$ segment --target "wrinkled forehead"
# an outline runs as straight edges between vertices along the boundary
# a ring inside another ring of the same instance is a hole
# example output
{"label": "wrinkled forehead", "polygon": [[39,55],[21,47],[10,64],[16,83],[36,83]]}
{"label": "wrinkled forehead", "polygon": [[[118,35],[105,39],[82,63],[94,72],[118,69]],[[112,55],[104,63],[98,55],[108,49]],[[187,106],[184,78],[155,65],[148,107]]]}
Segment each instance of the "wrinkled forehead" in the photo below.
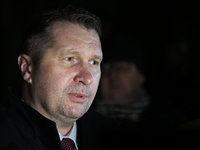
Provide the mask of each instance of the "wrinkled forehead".
{"label": "wrinkled forehead", "polygon": [[76,39],[76,41],[85,42],[89,42],[89,44],[96,44],[96,45],[101,47],[100,39],[98,33],[93,29],[87,29],[84,27],[74,23],[66,22],[58,22],[53,25],[52,29],[54,37],[58,40],[62,40],[64,38],[68,40],[72,40]]}
{"label": "wrinkled forehead", "polygon": [[65,34],[68,33],[68,34],[72,33],[77,32],[77,29],[82,29],[83,32],[87,31],[87,32],[91,31],[95,32],[95,33],[98,38],[99,39],[100,39],[98,34],[96,30],[91,28],[92,29],[88,29],[82,25],[78,25],[80,24],[64,21],[60,21],[53,23],[51,26],[52,31],[54,35],[64,34],[65,32]]}
{"label": "wrinkled forehead", "polygon": [[54,39],[54,42],[53,49],[57,51],[60,55],[64,55],[69,53],[91,53],[91,55],[97,55],[102,58],[102,53],[101,44],[99,36],[96,31],[92,29],[90,30],[88,30],[79,26],[75,25],[77,24],[58,22],[60,23],[55,24],[53,28],[54,36],[53,41]]}

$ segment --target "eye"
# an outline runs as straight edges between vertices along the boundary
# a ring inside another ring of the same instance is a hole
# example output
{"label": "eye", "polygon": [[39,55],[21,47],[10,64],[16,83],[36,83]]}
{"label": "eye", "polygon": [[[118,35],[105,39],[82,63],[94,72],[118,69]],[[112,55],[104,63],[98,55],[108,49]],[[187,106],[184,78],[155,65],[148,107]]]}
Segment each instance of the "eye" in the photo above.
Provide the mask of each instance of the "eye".
{"label": "eye", "polygon": [[74,57],[68,57],[64,58],[64,60],[67,64],[74,65],[78,63],[78,60]]}
{"label": "eye", "polygon": [[72,61],[73,59],[73,57],[68,57],[64,59],[67,61]]}
{"label": "eye", "polygon": [[99,64],[99,62],[94,60],[93,60],[89,62],[91,63],[89,64],[95,65],[93,66],[98,66]]}

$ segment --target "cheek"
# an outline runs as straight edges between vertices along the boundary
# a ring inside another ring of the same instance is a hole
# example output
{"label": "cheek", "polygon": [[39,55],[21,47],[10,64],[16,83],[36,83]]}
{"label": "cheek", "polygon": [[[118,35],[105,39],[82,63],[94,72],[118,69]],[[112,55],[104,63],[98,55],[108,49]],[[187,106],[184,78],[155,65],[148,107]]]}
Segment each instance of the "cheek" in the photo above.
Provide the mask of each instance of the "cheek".
{"label": "cheek", "polygon": [[[42,74],[39,75],[39,81],[40,87],[44,87],[39,91],[47,93],[50,97],[55,97],[61,94],[63,90],[67,87],[70,82],[71,77],[70,74],[68,74],[59,70],[50,70],[52,71],[48,70],[49,71],[45,70]],[[52,94],[53,93],[55,94]]]}
{"label": "cheek", "polygon": [[93,89],[95,90],[95,94],[97,90],[99,85],[100,79],[100,74],[96,76],[95,76],[93,80]]}
{"label": "cheek", "polygon": [[54,85],[58,85],[60,86],[65,85],[71,83],[72,78],[73,80],[73,75],[72,73],[73,71],[65,69],[66,68],[63,68],[55,66],[56,67],[51,67],[51,69],[48,73],[48,78],[52,83]]}

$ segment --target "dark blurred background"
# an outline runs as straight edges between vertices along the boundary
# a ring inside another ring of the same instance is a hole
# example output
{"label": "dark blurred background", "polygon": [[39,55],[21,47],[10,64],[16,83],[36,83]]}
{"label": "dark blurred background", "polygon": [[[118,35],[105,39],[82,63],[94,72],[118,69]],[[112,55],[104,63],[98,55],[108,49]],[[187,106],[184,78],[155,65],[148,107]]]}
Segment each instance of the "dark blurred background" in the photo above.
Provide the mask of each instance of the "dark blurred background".
{"label": "dark blurred background", "polygon": [[166,0],[160,1],[150,0],[121,1],[109,0],[44,0],[36,0],[32,1],[18,0],[1,0],[0,10],[1,18],[1,34],[0,50],[1,56],[1,93],[0,98],[2,99],[6,91],[7,86],[20,84],[20,73],[17,64],[17,58],[20,53],[23,35],[35,15],[42,10],[49,7],[69,4],[84,7],[101,18],[104,32],[102,41],[106,41],[113,36],[119,33],[127,34],[136,46],[137,45],[143,53],[144,59],[146,81],[145,85],[151,96],[152,101],[180,111],[191,120],[200,117],[200,97],[199,93],[200,75],[200,61],[199,40],[200,28],[199,18],[200,6],[197,1],[190,0],[182,1],[172,1]]}

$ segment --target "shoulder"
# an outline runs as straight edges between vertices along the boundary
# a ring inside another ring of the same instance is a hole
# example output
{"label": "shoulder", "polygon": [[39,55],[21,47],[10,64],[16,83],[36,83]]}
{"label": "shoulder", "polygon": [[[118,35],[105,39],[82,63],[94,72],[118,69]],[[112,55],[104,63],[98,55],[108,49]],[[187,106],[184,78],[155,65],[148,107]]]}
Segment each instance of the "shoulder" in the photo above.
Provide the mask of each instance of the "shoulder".
{"label": "shoulder", "polygon": [[115,128],[115,129],[119,128],[120,124],[120,122],[109,118],[95,111],[94,109],[90,108],[78,121],[79,124],[85,125],[87,125],[85,124],[90,125],[96,128]]}
{"label": "shoulder", "polygon": [[3,123],[4,124],[7,120],[5,115],[0,111],[0,125],[1,127]]}
{"label": "shoulder", "polygon": [[120,122],[118,121],[113,120],[101,114],[90,108],[87,113],[80,118],[77,122],[77,124],[78,138],[82,146],[83,147],[89,149],[90,146],[90,149],[99,149],[103,150],[112,149],[113,146],[116,141],[118,140],[116,134],[117,134],[120,127]]}
{"label": "shoulder", "polygon": [[200,129],[200,118],[194,120],[181,124],[178,128],[179,130],[186,131],[198,131],[199,133]]}
{"label": "shoulder", "polygon": [[13,123],[10,121],[9,116],[4,113],[5,112],[0,111],[0,134],[1,132],[0,137],[1,140],[0,145],[0,149],[4,148],[2,147],[9,146],[4,149],[9,149],[11,148],[9,144],[10,144],[11,140],[11,139],[14,135],[13,130]]}
{"label": "shoulder", "polygon": [[0,110],[0,132],[2,135],[3,132],[7,132],[5,131],[9,129],[7,128],[13,123],[11,123],[9,118],[10,118],[8,114],[4,111]]}

